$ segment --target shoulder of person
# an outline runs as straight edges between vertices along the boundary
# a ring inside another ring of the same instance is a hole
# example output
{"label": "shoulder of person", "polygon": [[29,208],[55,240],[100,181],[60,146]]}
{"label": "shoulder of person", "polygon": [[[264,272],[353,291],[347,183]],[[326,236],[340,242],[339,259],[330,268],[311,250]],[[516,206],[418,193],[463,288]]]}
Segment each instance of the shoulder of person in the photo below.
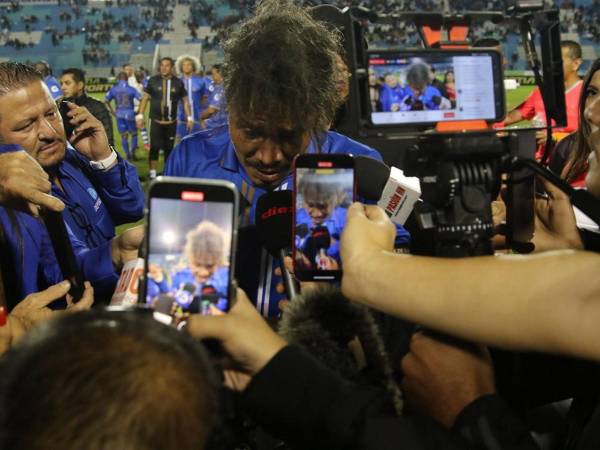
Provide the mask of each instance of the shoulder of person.
{"label": "shoulder of person", "polygon": [[191,134],[183,138],[175,150],[177,151],[179,155],[191,161],[206,161],[214,159],[220,159],[224,156],[230,142],[229,133],[225,131],[222,133],[215,134],[209,130],[202,130]]}
{"label": "shoulder of person", "polygon": [[351,154],[355,156],[368,156],[378,160],[382,160],[381,154],[375,149],[334,131],[327,131],[325,140],[323,147],[326,153],[347,154]]}

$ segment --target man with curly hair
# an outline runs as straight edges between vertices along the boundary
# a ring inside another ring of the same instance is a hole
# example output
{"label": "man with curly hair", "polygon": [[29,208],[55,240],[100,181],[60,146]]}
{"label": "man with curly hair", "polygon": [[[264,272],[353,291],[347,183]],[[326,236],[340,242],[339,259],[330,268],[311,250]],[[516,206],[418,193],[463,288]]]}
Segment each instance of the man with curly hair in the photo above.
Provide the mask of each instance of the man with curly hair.
{"label": "man with curly hair", "polygon": [[[183,140],[166,163],[165,175],[222,179],[232,181],[251,206],[244,216],[247,224],[254,216],[257,198],[271,189],[292,189],[291,170],[293,158],[301,153],[313,153],[366,155],[381,160],[380,154],[375,150],[328,129],[340,100],[336,85],[338,77],[336,63],[340,48],[339,37],[311,17],[307,10],[287,0],[265,0],[258,6],[254,15],[245,21],[226,43],[223,69],[224,91],[229,117],[229,127],[201,132]],[[275,289],[278,278],[273,275],[273,259],[265,257],[260,271],[261,285],[256,301],[258,309],[265,315],[279,314],[278,302],[282,297]]]}

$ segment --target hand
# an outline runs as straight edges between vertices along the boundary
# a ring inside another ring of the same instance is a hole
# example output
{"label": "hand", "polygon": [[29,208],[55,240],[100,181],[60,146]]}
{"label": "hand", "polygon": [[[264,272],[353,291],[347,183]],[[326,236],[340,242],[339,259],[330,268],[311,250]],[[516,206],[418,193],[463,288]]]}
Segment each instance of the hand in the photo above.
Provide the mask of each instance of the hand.
{"label": "hand", "polygon": [[[300,282],[300,292],[307,292],[318,288],[319,284],[314,282]],[[287,256],[284,259],[284,264],[286,268],[293,276],[294,272],[293,262],[291,257]],[[289,303],[290,299],[284,299],[279,301],[278,305],[281,312],[285,311]],[[276,291],[281,294],[285,293],[285,287],[283,282],[279,282],[276,286]],[[274,275],[281,277],[282,275],[280,266],[274,269]]]}
{"label": "hand", "polygon": [[135,117],[136,127],[139,129],[143,129],[144,127],[144,115],[140,113],[137,113]]}
{"label": "hand", "polygon": [[120,271],[124,264],[129,261],[138,258],[138,251],[144,240],[144,229],[143,224],[129,229],[112,239],[112,255],[113,265],[117,271]]}
{"label": "hand", "polygon": [[240,372],[252,376],[259,372],[287,343],[273,331],[250,302],[242,290],[238,288],[235,300],[229,312],[221,316],[213,316],[191,315],[188,321],[187,330],[191,336],[201,339],[211,338],[218,339]]}
{"label": "hand", "polygon": [[410,344],[410,352],[401,360],[401,365],[404,376],[401,385],[404,394],[411,405],[423,413],[430,416],[447,428],[451,428],[457,416],[466,406],[479,397],[495,392],[494,375],[491,360],[485,347],[478,348],[476,352],[445,343],[420,333],[415,333],[412,338]]}
{"label": "hand", "polygon": [[76,127],[72,135],[66,137],[78,152],[85,156],[92,161],[99,161],[108,158],[111,153],[107,136],[104,128],[102,122],[92,115],[85,107],[76,105],[75,103],[67,102],[69,109],[66,115],[70,118],[69,122]]}
{"label": "hand", "polygon": [[35,216],[39,216],[39,208],[44,207],[53,211],[62,211],[65,206],[61,200],[50,195],[51,185],[48,175],[34,159],[24,151],[0,154],[0,204],[4,204],[17,209],[28,212]]}
{"label": "hand", "polygon": [[205,119],[201,119],[200,122],[200,127],[203,129],[207,128],[206,127]]}
{"label": "hand", "polygon": [[583,245],[578,230],[572,206],[569,199],[565,193],[544,179],[538,178],[538,182],[542,183],[547,194],[547,198],[536,198],[535,203],[535,228],[533,240],[536,252],[542,251],[562,249],[582,249]]}
{"label": "hand", "polygon": [[148,276],[157,283],[161,283],[164,279],[164,273],[161,268],[161,267],[156,264],[149,264],[148,267]]}
{"label": "hand", "polygon": [[539,130],[537,131],[536,132],[536,142],[538,146],[543,145],[545,145],[547,141],[547,134],[546,130]]}
{"label": "hand", "polygon": [[373,205],[366,205],[355,203],[348,208],[346,225],[340,241],[340,250],[342,263],[344,270],[342,281],[342,292],[349,298],[356,298],[361,296],[360,291],[368,285],[361,278],[364,264],[368,264],[372,256],[386,251],[393,252],[396,231],[395,227],[382,209]]}
{"label": "hand", "polygon": [[188,118],[186,126],[188,132],[191,132],[194,126],[194,122],[192,118]]}
{"label": "hand", "polygon": [[[77,303],[73,303],[71,298],[68,294],[71,284],[67,281],[63,281],[43,291],[29,295],[15,306],[10,315],[14,319],[19,321],[24,331],[28,331],[38,324],[56,317],[66,312],[74,312],[89,309],[93,303],[93,289],[88,281],[85,284],[85,290],[83,296]],[[51,310],[48,306],[53,302],[66,296],[67,298],[67,310]]]}

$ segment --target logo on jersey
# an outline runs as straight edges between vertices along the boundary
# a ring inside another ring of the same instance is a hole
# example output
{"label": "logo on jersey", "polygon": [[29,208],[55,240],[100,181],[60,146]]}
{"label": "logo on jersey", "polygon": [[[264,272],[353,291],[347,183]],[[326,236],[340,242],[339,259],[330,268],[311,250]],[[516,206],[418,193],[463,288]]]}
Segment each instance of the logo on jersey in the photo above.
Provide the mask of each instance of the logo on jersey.
{"label": "logo on jersey", "polygon": [[91,187],[90,187],[86,189],[88,193],[94,201],[95,200],[98,198],[98,195],[95,189]]}

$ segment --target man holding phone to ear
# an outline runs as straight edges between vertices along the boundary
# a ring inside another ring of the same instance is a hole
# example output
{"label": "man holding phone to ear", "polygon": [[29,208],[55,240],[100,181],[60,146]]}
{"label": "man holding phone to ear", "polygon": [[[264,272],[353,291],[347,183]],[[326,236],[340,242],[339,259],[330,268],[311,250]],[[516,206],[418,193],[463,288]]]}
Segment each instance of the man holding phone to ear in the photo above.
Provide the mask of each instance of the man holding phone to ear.
{"label": "man holding phone to ear", "polygon": [[89,247],[93,249],[115,237],[115,225],[137,221],[142,218],[144,197],[135,167],[120,158],[110,145],[102,123],[85,108],[67,102],[67,117],[75,128],[72,136],[66,136],[63,122],[58,110],[39,73],[30,67],[19,63],[5,62],[0,65],[0,142],[19,145],[40,164],[49,175],[53,195],[63,201],[66,207],[63,213],[66,222],[75,236]]}
{"label": "man holding phone to ear", "polygon": [[[282,7],[282,3],[268,0],[261,3],[254,16],[244,22],[239,30],[226,44],[223,68],[225,96],[229,113],[229,129],[199,132],[181,142],[168,159],[165,169],[165,175],[223,179],[233,182],[250,205],[244,224],[251,222],[255,214],[257,199],[267,191],[292,189],[291,171],[293,159],[299,154],[312,153],[366,155],[381,161],[381,156],[377,151],[339,134],[328,130],[337,109],[339,96],[336,87],[338,73],[336,66],[340,46],[336,35],[314,20],[306,10],[291,3]],[[284,297],[274,289],[280,279],[273,275],[273,258],[264,256],[260,274],[261,281],[256,305],[263,315],[274,316],[279,313],[278,302]]]}

